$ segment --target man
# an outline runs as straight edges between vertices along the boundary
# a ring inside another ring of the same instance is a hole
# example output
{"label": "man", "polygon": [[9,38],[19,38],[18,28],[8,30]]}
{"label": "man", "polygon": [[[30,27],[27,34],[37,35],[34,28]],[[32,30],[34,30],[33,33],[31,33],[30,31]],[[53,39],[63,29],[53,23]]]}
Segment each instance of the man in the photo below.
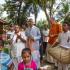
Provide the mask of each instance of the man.
{"label": "man", "polygon": [[[48,51],[48,47],[49,48],[53,45],[57,38],[60,32],[61,33],[62,32],[62,28],[61,24],[59,24],[53,19],[55,18],[50,18],[50,23],[49,36],[48,45],[47,49]],[[54,57],[50,56],[48,52],[47,53],[47,61],[51,63],[56,63],[53,58]]]}
{"label": "man", "polygon": [[43,53],[45,54],[46,53],[47,45],[49,38],[48,39],[49,31],[47,24],[44,24],[44,27],[42,31],[43,41]]}
{"label": "man", "polygon": [[22,49],[24,49],[26,44],[26,39],[27,39],[25,35],[25,34],[24,30],[23,33],[20,29],[20,26],[16,25],[15,26],[15,32],[12,37],[12,48],[11,52],[12,56],[15,66],[16,70],[17,70],[17,66],[18,64],[21,60],[22,59],[21,54]]}
{"label": "man", "polygon": [[0,40],[0,70],[13,70],[14,69],[14,65],[11,58],[10,58],[9,54],[7,54],[4,52],[3,52],[2,48],[3,50],[3,44],[4,46],[3,41],[4,40]]}
{"label": "man", "polygon": [[[34,25],[32,24],[34,23],[32,19],[29,19],[27,23],[28,24],[28,28],[26,30],[26,35],[30,41],[30,43],[32,46],[35,50],[39,50],[39,41],[41,37],[40,31],[39,28],[38,28]],[[31,44],[31,43],[32,43],[33,44]]]}
{"label": "man", "polygon": [[[53,47],[57,45],[58,44],[60,45],[58,46],[65,48],[66,49],[70,49],[70,44],[69,46],[70,38],[69,40],[70,36],[70,32],[68,31],[69,29],[68,30],[68,25],[69,24],[65,23],[63,25],[63,32],[59,34],[58,38],[54,44],[51,46]],[[68,70],[68,64],[63,64],[59,62],[58,63],[58,70]]]}
{"label": "man", "polygon": [[41,36],[40,32],[39,28],[38,28],[34,25],[33,24],[33,20],[31,19],[29,19],[27,25],[28,23],[28,28],[26,30],[27,42],[27,47],[29,47],[31,49],[32,53],[33,60],[36,62],[37,66],[38,69],[40,66],[40,55],[39,51],[40,47],[39,49],[40,45],[39,43]]}

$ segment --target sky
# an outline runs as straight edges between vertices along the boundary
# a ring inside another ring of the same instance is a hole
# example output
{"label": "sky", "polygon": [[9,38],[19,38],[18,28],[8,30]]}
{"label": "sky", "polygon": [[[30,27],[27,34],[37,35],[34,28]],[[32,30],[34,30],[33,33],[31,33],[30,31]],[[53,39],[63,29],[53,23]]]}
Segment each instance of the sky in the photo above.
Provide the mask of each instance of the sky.
{"label": "sky", "polygon": [[5,0],[0,0],[0,4],[4,4],[5,2]]}

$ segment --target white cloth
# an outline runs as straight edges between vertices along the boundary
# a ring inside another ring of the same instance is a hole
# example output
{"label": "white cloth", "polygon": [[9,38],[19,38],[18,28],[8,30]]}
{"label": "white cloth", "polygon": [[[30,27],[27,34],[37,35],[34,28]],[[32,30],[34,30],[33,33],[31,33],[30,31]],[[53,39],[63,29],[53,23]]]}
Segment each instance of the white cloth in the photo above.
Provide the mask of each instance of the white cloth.
{"label": "white cloth", "polygon": [[11,37],[9,38],[12,39],[12,37],[15,31],[9,31],[8,30],[7,35]]}
{"label": "white cloth", "polygon": [[65,48],[70,48],[70,44],[69,46],[70,42],[70,38],[69,40],[70,36],[70,32],[68,30],[67,32],[63,33],[65,32],[60,33],[58,39],[58,40],[60,44],[59,45]]}
{"label": "white cloth", "polygon": [[[70,44],[69,46],[70,42],[70,38],[69,40],[70,36],[70,31],[66,31],[68,32],[63,33],[65,32],[60,33],[58,39],[59,45],[65,48],[70,48]],[[68,64],[63,64],[59,62],[58,63],[58,70],[68,70]]]}
{"label": "white cloth", "polygon": [[[23,43],[19,38],[16,43],[16,41],[17,35],[15,33],[12,40],[13,48],[14,56],[17,57],[21,56],[22,49],[25,48],[25,43]],[[20,32],[18,33],[21,37],[22,38],[26,40],[27,39],[25,35],[25,32]]]}
{"label": "white cloth", "polygon": [[45,30],[45,28],[42,32],[44,36],[48,36],[49,34],[49,29]]}
{"label": "white cloth", "polygon": [[49,29],[45,30],[45,28],[42,32],[43,36],[43,42],[48,42],[49,37],[48,39],[49,32]]}
{"label": "white cloth", "polygon": [[70,70],[68,68],[68,64],[64,64],[58,63],[58,70]]}

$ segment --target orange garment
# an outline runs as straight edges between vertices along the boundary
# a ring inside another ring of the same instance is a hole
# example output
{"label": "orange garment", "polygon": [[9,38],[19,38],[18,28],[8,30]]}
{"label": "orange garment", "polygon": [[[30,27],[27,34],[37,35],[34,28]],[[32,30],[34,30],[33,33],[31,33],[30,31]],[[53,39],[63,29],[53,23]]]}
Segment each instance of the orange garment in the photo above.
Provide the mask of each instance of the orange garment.
{"label": "orange garment", "polygon": [[[61,24],[56,23],[52,23],[54,24],[51,24],[51,27],[49,31],[49,39],[48,43],[51,45],[55,42],[57,38],[59,33],[62,32],[62,28]],[[54,35],[52,38],[51,35]]]}

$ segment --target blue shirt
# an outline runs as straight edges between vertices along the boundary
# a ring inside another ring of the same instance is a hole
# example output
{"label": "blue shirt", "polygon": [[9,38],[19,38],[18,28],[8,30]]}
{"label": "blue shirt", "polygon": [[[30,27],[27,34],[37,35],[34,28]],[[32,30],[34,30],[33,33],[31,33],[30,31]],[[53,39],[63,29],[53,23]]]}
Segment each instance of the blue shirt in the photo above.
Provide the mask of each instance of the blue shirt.
{"label": "blue shirt", "polygon": [[0,52],[0,70],[8,70],[8,67],[11,63],[12,65],[12,61],[9,55],[3,52]]}
{"label": "blue shirt", "polygon": [[35,26],[32,26],[32,28],[27,28],[26,31],[26,35],[27,37],[32,36],[34,38],[35,42],[32,47],[37,50],[39,50],[39,46],[40,46],[39,42],[41,37],[41,34],[39,28]]}

